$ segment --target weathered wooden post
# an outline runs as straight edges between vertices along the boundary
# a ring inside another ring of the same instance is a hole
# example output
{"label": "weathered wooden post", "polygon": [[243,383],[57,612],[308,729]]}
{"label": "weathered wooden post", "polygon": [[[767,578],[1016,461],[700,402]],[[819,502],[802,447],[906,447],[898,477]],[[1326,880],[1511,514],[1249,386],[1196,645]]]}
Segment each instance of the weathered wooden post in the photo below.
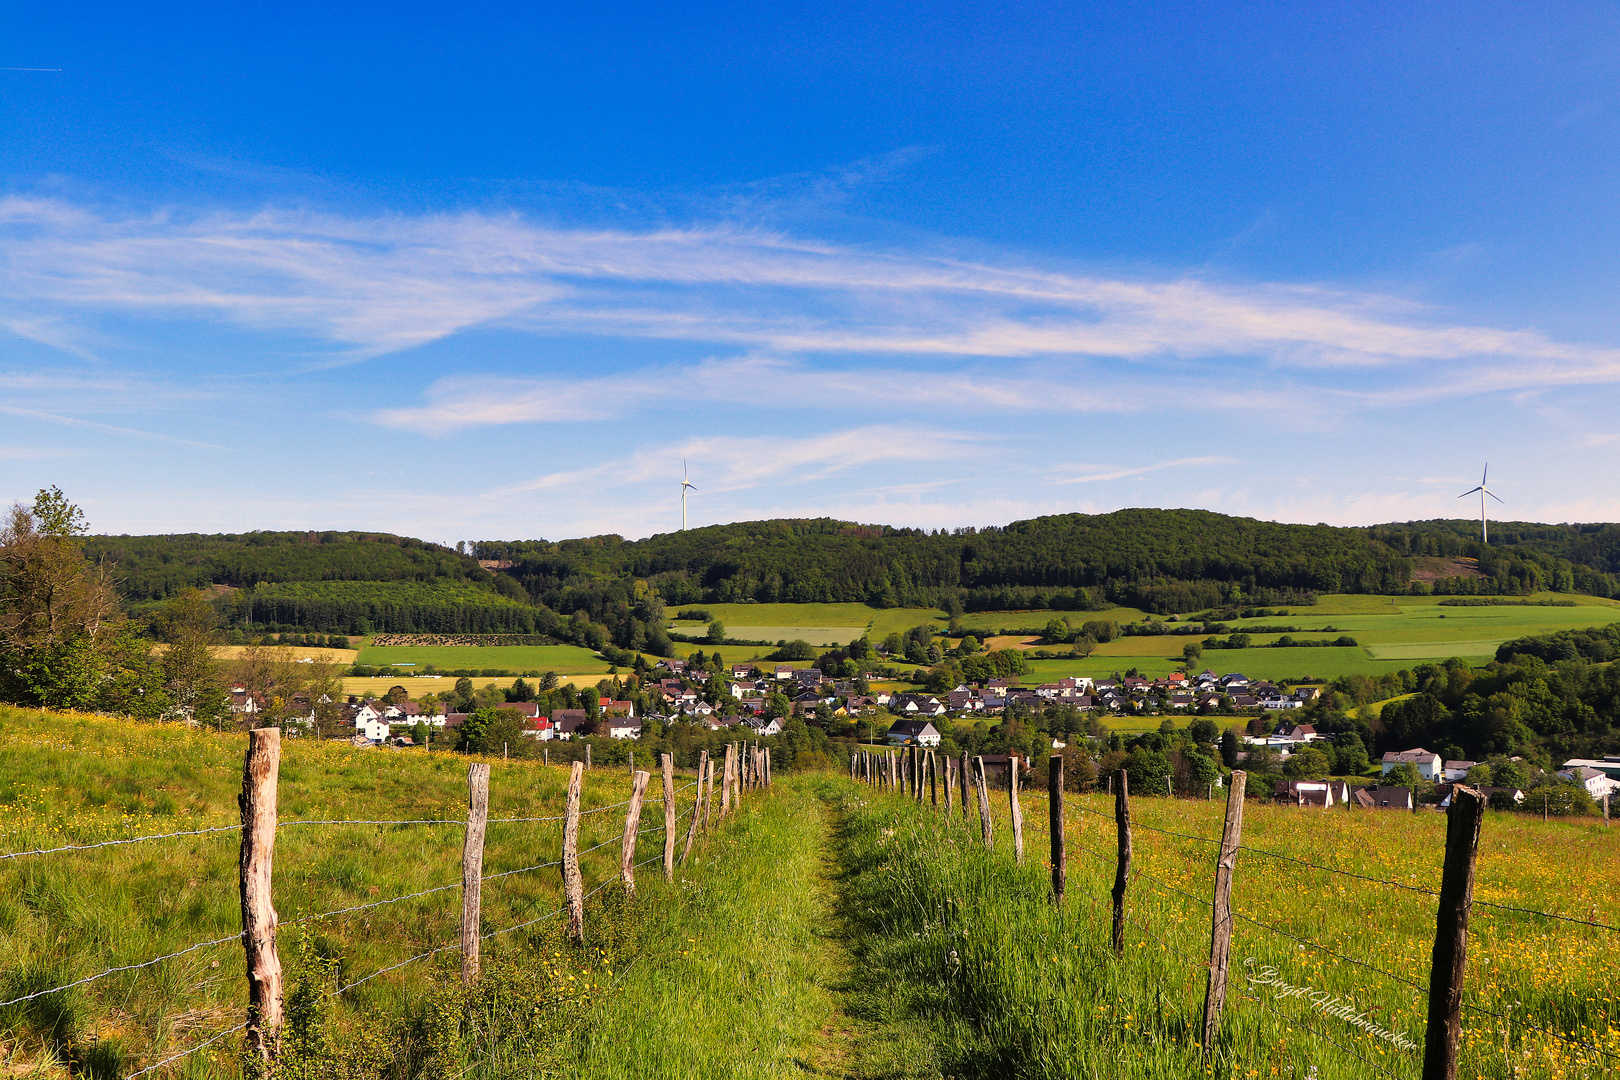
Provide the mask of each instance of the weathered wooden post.
{"label": "weathered wooden post", "polygon": [[723,766],[721,801],[721,817],[729,815],[731,803],[732,770],[733,766],[732,744],[726,744]]}
{"label": "weathered wooden post", "polygon": [[926,760],[928,772],[928,784],[930,801],[937,812],[939,806],[939,787],[938,764],[937,756],[933,750],[928,750]]}
{"label": "weathered wooden post", "polygon": [[673,881],[674,869],[674,851],[676,824],[674,771],[672,754],[661,754],[661,762],[664,797],[664,837],[663,868],[665,881]]}
{"label": "weathered wooden post", "polygon": [[272,903],[273,854],[277,817],[277,791],[280,751],[280,729],[272,727],[250,730],[243,772],[243,789],[239,798],[242,826],[239,864],[242,928],[249,996],[246,1036],[249,1054],[263,1061],[267,1076],[274,1069],[283,1021],[283,981],[276,940],[278,917]]}
{"label": "weathered wooden post", "polygon": [[1129,793],[1128,770],[1121,769],[1118,773],[1119,785],[1113,785],[1110,778],[1109,785],[1115,789],[1115,811],[1118,839],[1116,874],[1112,894],[1112,943],[1116,956],[1123,955],[1125,918],[1124,904],[1132,858],[1132,834],[1129,807]]}
{"label": "weathered wooden post", "polygon": [[969,757],[966,751],[962,751],[958,768],[961,802],[961,810],[964,823],[969,819],[969,786],[970,780]]}
{"label": "weathered wooden post", "polygon": [[1062,903],[1066,886],[1066,851],[1065,842],[1063,756],[1053,754],[1049,760],[1049,775],[1048,779],[1050,855],[1052,871],[1052,885],[1054,902]]}
{"label": "weathered wooden post", "polygon": [[577,946],[584,943],[583,889],[578,856],[578,839],[583,763],[577,761],[572,763],[566,797],[563,838],[562,869],[564,884],[564,898],[568,913],[567,937]]}
{"label": "weathered wooden post", "polygon": [[1206,1055],[1213,1054],[1226,992],[1233,921],[1231,909],[1231,892],[1237,852],[1241,839],[1246,773],[1235,769],[1231,775],[1222,840],[1217,863],[1212,911],[1212,938],[1203,1023],[1203,1045]]}
{"label": "weathered wooden post", "polygon": [[545,747],[543,750],[543,762],[545,766],[549,767],[549,747]]}
{"label": "weathered wooden post", "polygon": [[945,766],[942,782],[945,798],[944,807],[945,817],[949,819],[953,809],[953,792],[954,778],[953,759],[947,756],[942,758]]}
{"label": "weathered wooden post", "polygon": [[770,748],[766,748],[763,753],[764,755],[763,761],[765,781],[767,787],[771,786],[772,782],[771,763],[771,752]]}
{"label": "weathered wooden post", "polygon": [[1452,802],[1447,812],[1446,847],[1438,905],[1436,938],[1433,949],[1422,1080],[1454,1080],[1457,1069],[1461,998],[1465,971],[1476,859],[1486,801],[1479,791],[1459,784],[1453,788]]}
{"label": "weathered wooden post", "polygon": [[1008,753],[1008,771],[1011,821],[1016,865],[1022,865],[1024,854],[1023,822],[1019,792],[1019,760],[1016,753]]}
{"label": "weathered wooden post", "polygon": [[631,796],[629,801],[621,846],[621,879],[629,896],[635,894],[634,858],[644,795],[650,779],[650,774],[644,771],[634,773]]}
{"label": "weathered wooden post", "polygon": [[461,977],[464,985],[469,986],[478,980],[480,968],[481,885],[488,805],[490,765],[474,762],[468,769],[469,802],[463,849],[462,865]]}
{"label": "weathered wooden post", "polygon": [[696,786],[692,811],[692,816],[680,862],[684,866],[690,854],[699,823],[703,792],[701,779],[708,766],[708,751],[704,750],[700,754],[698,769],[699,782]]}
{"label": "weathered wooden post", "polygon": [[706,773],[700,779],[700,789],[703,793],[703,824],[705,835],[709,832],[711,825],[711,815],[713,795],[715,764],[714,760],[710,758],[707,765]]}
{"label": "weathered wooden post", "polygon": [[986,772],[982,756],[974,758],[976,769],[976,781],[983,842],[987,849],[993,848],[993,833]]}
{"label": "weathered wooden post", "polygon": [[585,741],[585,751],[584,768],[589,770],[592,766],[592,747],[590,741]]}

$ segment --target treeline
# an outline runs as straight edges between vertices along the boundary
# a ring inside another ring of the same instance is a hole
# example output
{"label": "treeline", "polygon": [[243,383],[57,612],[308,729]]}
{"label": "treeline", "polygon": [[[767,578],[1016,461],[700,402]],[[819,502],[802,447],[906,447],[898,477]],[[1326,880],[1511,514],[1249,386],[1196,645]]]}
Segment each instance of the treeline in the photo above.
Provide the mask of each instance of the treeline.
{"label": "treeline", "polygon": [[226,625],[251,627],[256,624],[304,626],[323,631],[362,635],[376,632],[446,634],[543,634],[540,615],[533,604],[461,582],[382,582],[346,581],[342,582],[299,582],[261,586],[220,600]]}
{"label": "treeline", "polygon": [[[1366,529],[1280,524],[1198,511],[1136,509],[1101,515],[1061,515],[1016,522],[1004,527],[929,532],[817,519],[736,523],[630,541],[614,535],[563,541],[482,541],[474,546],[480,558],[511,560],[513,576],[540,602],[567,612],[610,582],[645,581],[669,606],[737,602],[864,602],[878,607],[959,605],[965,610],[1053,609],[1084,612],[1125,604],[1161,614],[1231,607],[1309,605],[1319,593],[1514,595],[1548,589],[1613,595],[1620,583],[1608,570],[1607,548],[1598,543],[1484,548],[1446,530],[1424,531],[1421,524]],[[1412,558],[1433,553],[1475,558],[1480,575],[1414,582]],[[1570,557],[1590,553],[1602,566],[1575,566]]]}
{"label": "treeline", "polygon": [[84,552],[91,561],[111,567],[123,597],[133,601],[163,600],[185,589],[222,585],[244,588],[271,582],[355,581],[424,582],[442,580],[492,585],[495,579],[471,558],[444,547],[416,539],[386,534],[343,532],[254,532],[243,534],[189,534],[85,537]]}
{"label": "treeline", "polygon": [[1289,603],[1313,593],[1404,591],[1410,578],[1408,562],[1371,538],[1365,529],[1287,525],[1190,510],[1127,510],[1109,514],[1048,516],[994,528],[934,531],[858,525],[826,519],[753,522],[697,529],[629,543],[616,535],[564,541],[479,542],[474,551],[480,558],[512,560],[512,572],[538,600],[567,609],[566,594],[588,582],[621,577],[650,581],[668,605],[723,602],[866,602],[880,607],[940,605],[953,596],[971,611],[1039,606],[1082,611],[1123,603],[1159,611],[1196,610],[1264,594],[1271,603]]}

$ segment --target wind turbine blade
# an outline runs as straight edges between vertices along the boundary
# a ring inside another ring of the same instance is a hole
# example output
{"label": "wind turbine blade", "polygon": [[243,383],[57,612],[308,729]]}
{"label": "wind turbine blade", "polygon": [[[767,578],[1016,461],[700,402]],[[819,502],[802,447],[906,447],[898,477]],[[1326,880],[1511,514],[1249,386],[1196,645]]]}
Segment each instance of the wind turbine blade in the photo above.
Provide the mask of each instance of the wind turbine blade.
{"label": "wind turbine blade", "polygon": [[1482,480],[1481,484],[1482,488],[1487,482],[1488,472],[1488,462],[1487,462],[1482,473]]}
{"label": "wind turbine blade", "polygon": [[1477,487],[1458,496],[1459,499],[1464,498],[1480,491],[1485,490],[1481,487]]}
{"label": "wind turbine blade", "polygon": [[1488,495],[1500,503],[1503,503],[1505,506],[1505,502],[1502,500],[1492,492],[1487,489],[1481,489]]}

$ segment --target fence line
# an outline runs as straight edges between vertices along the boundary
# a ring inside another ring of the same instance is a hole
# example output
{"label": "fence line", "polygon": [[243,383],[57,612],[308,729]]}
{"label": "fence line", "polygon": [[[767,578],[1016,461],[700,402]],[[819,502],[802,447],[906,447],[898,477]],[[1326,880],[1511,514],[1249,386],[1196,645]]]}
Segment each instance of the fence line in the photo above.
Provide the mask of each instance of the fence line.
{"label": "fence line", "polygon": [[[1260,929],[1429,996],[1428,1028],[1420,1063],[1424,1080],[1453,1077],[1456,1069],[1459,1008],[1507,1022],[1510,1031],[1515,1017],[1460,1000],[1468,936],[1467,914],[1477,908],[1538,917],[1606,931],[1620,931],[1620,927],[1603,921],[1476,899],[1471,896],[1478,837],[1477,795],[1468,790],[1462,818],[1455,802],[1448,818],[1444,873],[1447,884],[1441,891],[1332,866],[1240,843],[1235,834],[1236,812],[1228,799],[1226,822],[1227,841],[1148,824],[1118,806],[1112,816],[1075,801],[1077,811],[1121,826],[1121,849],[1114,857],[1092,850],[1088,844],[1071,845],[1082,855],[1118,870],[1122,881],[1141,880],[1157,891],[1182,897],[1208,907],[1214,903],[1145,870],[1140,863],[1125,869],[1130,826],[1169,837],[1220,847],[1224,851],[1242,851],[1365,882],[1389,886],[1434,898],[1438,905],[1432,978],[1427,985],[1235,909],[1230,915]],[[861,753],[851,764],[852,779],[886,791],[893,790],[893,753]],[[1303,1020],[1276,1010],[1269,1002],[1246,991],[1241,994],[1289,1023],[1299,1026],[1384,1075],[1399,1078],[1394,1073]],[[1620,1062],[1620,1054],[1519,1017],[1520,1028],[1541,1034],[1578,1052]],[[1148,939],[1197,966],[1210,966],[1213,975],[1214,958],[1207,965],[1157,934],[1140,919],[1122,910],[1115,896],[1115,949],[1119,948],[1119,928],[1127,919]],[[1212,1009],[1213,988],[1205,1000],[1205,1053],[1216,1043],[1219,1002]],[[1065,816],[1052,809],[1054,861],[1071,847],[1063,836]],[[1057,863],[1053,866],[1053,899],[1061,902],[1063,889]],[[1222,926],[1212,927],[1212,959],[1222,950]],[[1106,908],[1107,899],[1082,887],[1081,896]],[[1446,891],[1465,881],[1468,888],[1458,896]],[[1189,854],[1170,846],[1176,858],[1187,859]],[[1048,769],[1060,769],[1059,758],[1053,757]],[[946,823],[955,824],[947,811]],[[988,822],[982,830],[988,840]]]}
{"label": "fence line", "polygon": [[[123,972],[137,970],[201,949],[236,941],[249,945],[249,980],[253,981],[253,946],[241,933],[193,944],[183,949],[136,964],[118,966],[58,987],[46,989],[6,1002],[0,1002],[0,1007],[26,1002]],[[465,880],[367,903],[301,916],[271,928],[269,936],[269,960],[275,964],[274,935],[281,929],[468,887]],[[245,846],[250,835],[243,824],[129,838],[84,845],[67,845],[51,849],[37,849],[0,855],[0,860],[26,855],[97,849],[151,840],[242,831]],[[449,819],[296,819],[274,822],[274,828],[309,826],[341,827],[352,826],[469,825],[469,821]],[[246,1030],[253,1035],[254,1019],[250,1010],[249,1020],[128,1075],[127,1080],[133,1080],[185,1058],[232,1034]],[[378,977],[441,953],[465,948],[460,939],[452,944],[433,948],[377,970],[330,992],[335,997]],[[261,777],[244,776],[244,799],[263,799],[273,816],[275,799],[275,774]],[[556,918],[569,908],[567,904],[548,914],[474,937],[473,942],[486,940]],[[478,884],[564,864],[560,859],[477,876]],[[480,824],[541,823],[567,821],[566,815],[510,817],[484,820]],[[572,854],[567,850],[570,840],[564,836],[565,857],[579,858],[625,840],[625,835],[617,832],[601,842]],[[629,799],[573,813],[574,820],[630,806]],[[613,873],[580,899],[582,903],[621,879]],[[669,793],[672,797],[701,786],[701,779],[689,781]],[[667,824],[637,827],[634,836],[665,831]],[[699,802],[673,815],[675,821],[697,813]],[[265,738],[273,756],[278,742],[273,734]],[[634,865],[638,869],[661,858],[655,855]],[[252,761],[256,740],[250,740],[249,756]],[[766,778],[754,787],[769,785]],[[269,848],[255,856],[266,857]],[[244,911],[248,904],[244,890]]]}

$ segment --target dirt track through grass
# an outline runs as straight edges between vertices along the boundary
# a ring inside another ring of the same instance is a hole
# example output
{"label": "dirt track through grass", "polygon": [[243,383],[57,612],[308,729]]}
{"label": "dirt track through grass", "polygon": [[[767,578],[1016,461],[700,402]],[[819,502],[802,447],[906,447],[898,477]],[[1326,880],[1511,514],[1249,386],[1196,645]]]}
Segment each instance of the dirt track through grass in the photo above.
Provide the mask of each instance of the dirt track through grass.
{"label": "dirt track through grass", "polygon": [[855,1080],[920,1080],[939,1076],[890,1012],[880,983],[855,965],[849,936],[854,928],[840,916],[840,869],[834,844],[835,819],[818,791],[828,781],[797,777],[777,785],[772,797],[752,800],[743,813],[752,819],[693,865],[679,900],[665,911],[665,924],[650,938],[668,943],[666,955],[646,954],[628,974],[622,990],[590,1024],[569,1074],[591,1078],[834,1077]]}

